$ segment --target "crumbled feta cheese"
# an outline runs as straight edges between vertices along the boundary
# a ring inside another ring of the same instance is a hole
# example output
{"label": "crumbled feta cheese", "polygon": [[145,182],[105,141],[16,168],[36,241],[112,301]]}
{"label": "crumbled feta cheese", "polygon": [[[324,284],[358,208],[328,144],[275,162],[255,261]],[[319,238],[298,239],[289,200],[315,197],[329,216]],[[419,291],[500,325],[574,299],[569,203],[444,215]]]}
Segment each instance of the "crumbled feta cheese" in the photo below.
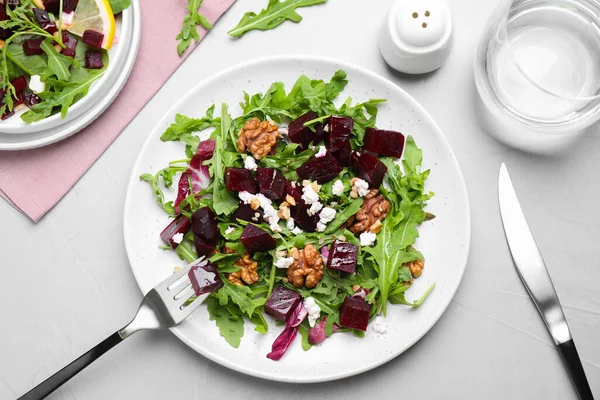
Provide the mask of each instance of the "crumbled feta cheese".
{"label": "crumbled feta cheese", "polygon": [[302,182],[302,186],[304,187],[309,186],[311,185],[311,181],[309,180],[303,180]]}
{"label": "crumbled feta cheese", "polygon": [[257,167],[256,160],[251,156],[247,156],[244,161],[244,168],[248,170],[255,171],[256,171]]}
{"label": "crumbled feta cheese", "polygon": [[329,132],[329,125],[327,124],[323,127],[323,131],[325,132]]}
{"label": "crumbled feta cheese", "polygon": [[320,198],[319,198],[318,194],[310,184],[307,186],[303,187],[303,192],[302,199],[307,203],[305,204],[311,205],[314,203],[319,202]]}
{"label": "crumbled feta cheese", "polygon": [[387,331],[388,324],[386,318],[382,316],[377,316],[374,321],[373,324],[373,331],[378,333],[383,334]]}
{"label": "crumbled feta cheese", "polygon": [[29,87],[31,90],[37,93],[43,92],[45,88],[45,83],[41,81],[40,76],[38,75],[32,75],[30,78]]}
{"label": "crumbled feta cheese", "polygon": [[255,222],[257,222],[258,221],[260,217],[260,213],[256,212],[252,218],[251,219]]}
{"label": "crumbled feta cheese", "polygon": [[316,148],[314,145],[310,145],[309,148],[314,151]]}
{"label": "crumbled feta cheese", "polygon": [[226,229],[225,234],[228,235],[232,233],[236,228],[232,226],[231,226]]}
{"label": "crumbled feta cheese", "polygon": [[332,187],[332,191],[333,195],[337,196],[341,196],[344,192],[344,185],[342,181],[340,180],[336,180],[333,185]]}
{"label": "crumbled feta cheese", "polygon": [[275,265],[277,268],[286,269],[290,267],[293,263],[294,262],[294,258],[292,257],[281,257],[276,260]]}
{"label": "crumbled feta cheese", "polygon": [[319,146],[319,150],[315,155],[316,158],[321,158],[325,156],[327,152],[326,147],[324,146]]}
{"label": "crumbled feta cheese", "polygon": [[363,246],[372,246],[374,243],[376,239],[376,234],[369,232],[364,232],[360,234],[360,245]]}
{"label": "crumbled feta cheese", "polygon": [[173,235],[172,240],[174,243],[179,244],[181,243],[184,237],[184,234],[182,233],[175,233],[177,234]]}
{"label": "crumbled feta cheese", "polygon": [[328,207],[324,207],[321,211],[319,215],[321,223],[326,224],[330,222],[335,218],[336,212],[333,208]]}
{"label": "crumbled feta cheese", "polygon": [[369,192],[369,184],[365,181],[361,179],[356,179],[356,180],[352,188],[355,192],[357,192],[360,197],[362,197],[366,196]]}
{"label": "crumbled feta cheese", "polygon": [[316,228],[317,231],[320,232],[324,232],[326,229],[326,225],[324,223],[320,222],[318,222]]}
{"label": "crumbled feta cheese", "polygon": [[323,207],[323,205],[321,202],[317,201],[317,202],[312,203],[310,208],[309,211],[309,215],[314,215],[318,213]]}
{"label": "crumbled feta cheese", "polygon": [[304,306],[308,312],[308,316],[309,326],[314,327],[317,320],[319,319],[321,311],[320,307],[316,303],[314,298],[312,297],[307,297],[304,301]]}
{"label": "crumbled feta cheese", "polygon": [[293,234],[295,235],[299,235],[303,233],[304,233],[304,231],[298,227],[295,227],[292,231]]}
{"label": "crumbled feta cheese", "polygon": [[292,230],[295,228],[295,222],[293,218],[289,218],[286,222],[287,229]]}
{"label": "crumbled feta cheese", "polygon": [[288,127],[280,126],[278,129],[279,134],[283,136],[287,136],[289,134],[289,130]]}
{"label": "crumbled feta cheese", "polygon": [[[263,211],[265,221],[270,224],[270,229],[274,232],[280,232],[281,230],[278,224],[280,220],[277,210],[272,206],[272,201],[262,194],[253,195],[248,192],[244,191],[238,194],[239,198],[246,204],[250,204],[253,199],[258,199],[260,203],[260,207]],[[254,217],[257,218],[261,215],[257,212]]]}

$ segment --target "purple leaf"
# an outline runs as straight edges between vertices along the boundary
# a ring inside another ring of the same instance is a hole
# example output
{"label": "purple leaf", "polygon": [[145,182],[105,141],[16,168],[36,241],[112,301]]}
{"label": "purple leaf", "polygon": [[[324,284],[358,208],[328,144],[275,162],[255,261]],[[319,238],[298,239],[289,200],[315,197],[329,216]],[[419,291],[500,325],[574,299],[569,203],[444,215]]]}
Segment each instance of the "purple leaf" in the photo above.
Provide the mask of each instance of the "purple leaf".
{"label": "purple leaf", "polygon": [[193,194],[197,194],[209,186],[210,182],[209,167],[202,164],[207,160],[213,157],[215,146],[215,142],[212,138],[201,142],[198,147],[196,154],[190,160],[189,168],[181,175],[178,186],[178,192],[174,207],[176,213],[180,214],[180,204],[190,193],[190,188],[189,181],[191,177]]}
{"label": "purple leaf", "polygon": [[277,361],[284,355],[288,348],[295,338],[298,332],[298,327],[307,316],[308,312],[304,306],[303,302],[300,302],[294,311],[290,316],[286,323],[286,327],[280,335],[276,339],[272,346],[271,353],[267,354],[267,358]]}
{"label": "purple leaf", "polygon": [[[327,338],[326,331],[326,323],[328,316],[325,316],[317,325],[309,330],[308,340],[310,344],[318,344],[322,342]],[[339,329],[338,325],[334,323],[332,329],[332,333],[334,333]]]}

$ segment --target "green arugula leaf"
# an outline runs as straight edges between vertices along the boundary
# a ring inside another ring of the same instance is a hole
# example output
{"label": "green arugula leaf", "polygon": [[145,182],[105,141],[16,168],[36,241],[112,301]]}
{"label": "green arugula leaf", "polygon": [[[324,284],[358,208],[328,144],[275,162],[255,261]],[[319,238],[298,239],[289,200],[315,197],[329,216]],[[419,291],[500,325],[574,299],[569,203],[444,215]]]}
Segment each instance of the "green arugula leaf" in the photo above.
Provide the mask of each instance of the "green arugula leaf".
{"label": "green arugula leaf", "polygon": [[298,330],[301,335],[302,339],[302,347],[304,351],[309,351],[312,347],[312,345],[308,340],[309,333],[310,327],[305,325],[307,323],[303,323],[299,325]]}
{"label": "green arugula leaf", "polygon": [[216,127],[220,122],[220,118],[214,118],[213,115],[215,106],[213,104],[207,111],[205,116],[201,118],[191,118],[181,114],[176,115],[175,120],[160,137],[161,141],[182,141],[191,145],[195,144],[194,148],[197,148],[200,141],[198,137],[191,134],[200,132],[211,127]]}
{"label": "green arugula leaf", "polygon": [[130,0],[109,0],[109,1],[112,11],[115,15],[120,13],[124,10],[126,9],[131,5]]}
{"label": "green arugula leaf", "polygon": [[356,199],[352,200],[344,210],[336,213],[334,220],[329,223],[326,230],[325,229],[325,234],[329,234],[333,233],[339,229],[349,218],[357,213],[360,209],[364,201],[361,197]]}
{"label": "green arugula leaf", "polygon": [[161,181],[165,188],[171,188],[172,186],[174,174],[182,173],[188,168],[184,167],[170,166],[160,170],[154,175],[146,173],[140,176],[140,180],[147,182],[151,185],[154,195],[158,203],[168,215],[174,216],[175,214],[174,208],[171,202],[165,203],[163,190],[160,183]]}
{"label": "green arugula leaf", "polygon": [[329,101],[332,101],[344,90],[348,83],[347,76],[346,72],[342,70],[337,70],[329,83],[326,84],[326,96]]}
{"label": "green arugula leaf", "polygon": [[212,24],[202,15],[198,12],[203,0],[189,0],[189,3],[187,7],[188,12],[184,18],[182,29],[176,38],[179,42],[177,49],[179,56],[182,56],[184,52],[188,49],[193,39],[196,43],[200,40],[200,36],[197,30],[197,26],[199,25],[208,30],[212,29]]}
{"label": "green arugula leaf", "polygon": [[218,215],[229,215],[237,208],[239,201],[226,189],[224,181],[224,175],[225,165],[223,161],[224,143],[226,143],[229,132],[232,127],[232,121],[228,111],[227,105],[223,102],[222,107],[221,123],[216,132],[215,143],[215,152],[212,160],[213,170],[213,206],[214,212]]}
{"label": "green arugula leaf", "polygon": [[13,63],[23,70],[29,75],[41,75],[47,67],[47,57],[44,55],[35,55],[29,56],[25,55],[22,44],[10,44],[5,49],[6,55]]}
{"label": "green arugula leaf", "polygon": [[241,339],[244,334],[244,323],[243,316],[231,314],[229,310],[221,305],[218,300],[211,296],[209,296],[205,301],[210,318],[210,320],[214,321],[219,329],[220,334],[232,347],[237,348],[240,346]]}
{"label": "green arugula leaf", "polygon": [[225,280],[224,285],[217,293],[216,295],[219,300],[220,305],[224,306],[231,302],[237,305],[242,312],[247,316],[250,317],[254,314],[256,309],[264,304],[266,300],[265,298],[253,299],[249,296],[253,293],[248,286],[237,286]]}
{"label": "green arugula leaf", "polygon": [[45,39],[41,44],[40,48],[45,52],[48,58],[46,67],[41,76],[42,81],[46,81],[49,77],[56,76],[61,81],[68,81],[71,74],[69,69],[75,62],[73,58],[60,54],[54,47],[50,39]]}
{"label": "green arugula leaf", "polygon": [[262,10],[258,15],[253,12],[246,12],[236,27],[228,32],[232,37],[239,37],[252,30],[271,30],[287,20],[297,23],[301,21],[302,17],[296,12],[296,8],[309,6],[324,3],[328,0],[269,0],[267,8]]}

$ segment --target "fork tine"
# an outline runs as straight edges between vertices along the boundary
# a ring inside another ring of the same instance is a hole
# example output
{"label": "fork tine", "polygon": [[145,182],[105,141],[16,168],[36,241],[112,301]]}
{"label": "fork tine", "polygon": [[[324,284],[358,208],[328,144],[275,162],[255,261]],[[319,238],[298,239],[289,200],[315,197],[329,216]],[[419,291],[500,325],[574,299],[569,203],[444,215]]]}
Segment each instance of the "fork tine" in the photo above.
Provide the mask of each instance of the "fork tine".
{"label": "fork tine", "polygon": [[182,313],[184,313],[185,317],[184,318],[186,317],[199,307],[203,302],[209,294],[206,294],[199,296],[192,302],[188,305],[182,308],[183,304],[190,298],[188,297],[179,307]]}
{"label": "fork tine", "polygon": [[202,257],[197,260],[189,264],[185,267],[178,271],[174,273],[169,277],[154,287],[157,290],[171,290],[173,289],[172,285],[185,276],[186,276],[191,268],[204,260],[204,257]]}

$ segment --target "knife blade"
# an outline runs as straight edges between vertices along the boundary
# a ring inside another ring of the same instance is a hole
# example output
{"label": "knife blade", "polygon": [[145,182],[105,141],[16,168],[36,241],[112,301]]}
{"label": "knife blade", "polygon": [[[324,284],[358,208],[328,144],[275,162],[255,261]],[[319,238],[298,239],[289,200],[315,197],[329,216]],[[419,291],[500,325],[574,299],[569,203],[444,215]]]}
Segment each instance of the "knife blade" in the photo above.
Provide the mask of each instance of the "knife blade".
{"label": "knife blade", "polygon": [[531,297],[558,349],[569,372],[580,399],[585,400],[593,400],[593,396],[590,388],[560,303],[550,276],[538,247],[524,215],[505,164],[503,163],[500,168],[498,185],[498,193],[500,212],[505,234],[515,267],[519,276]]}

